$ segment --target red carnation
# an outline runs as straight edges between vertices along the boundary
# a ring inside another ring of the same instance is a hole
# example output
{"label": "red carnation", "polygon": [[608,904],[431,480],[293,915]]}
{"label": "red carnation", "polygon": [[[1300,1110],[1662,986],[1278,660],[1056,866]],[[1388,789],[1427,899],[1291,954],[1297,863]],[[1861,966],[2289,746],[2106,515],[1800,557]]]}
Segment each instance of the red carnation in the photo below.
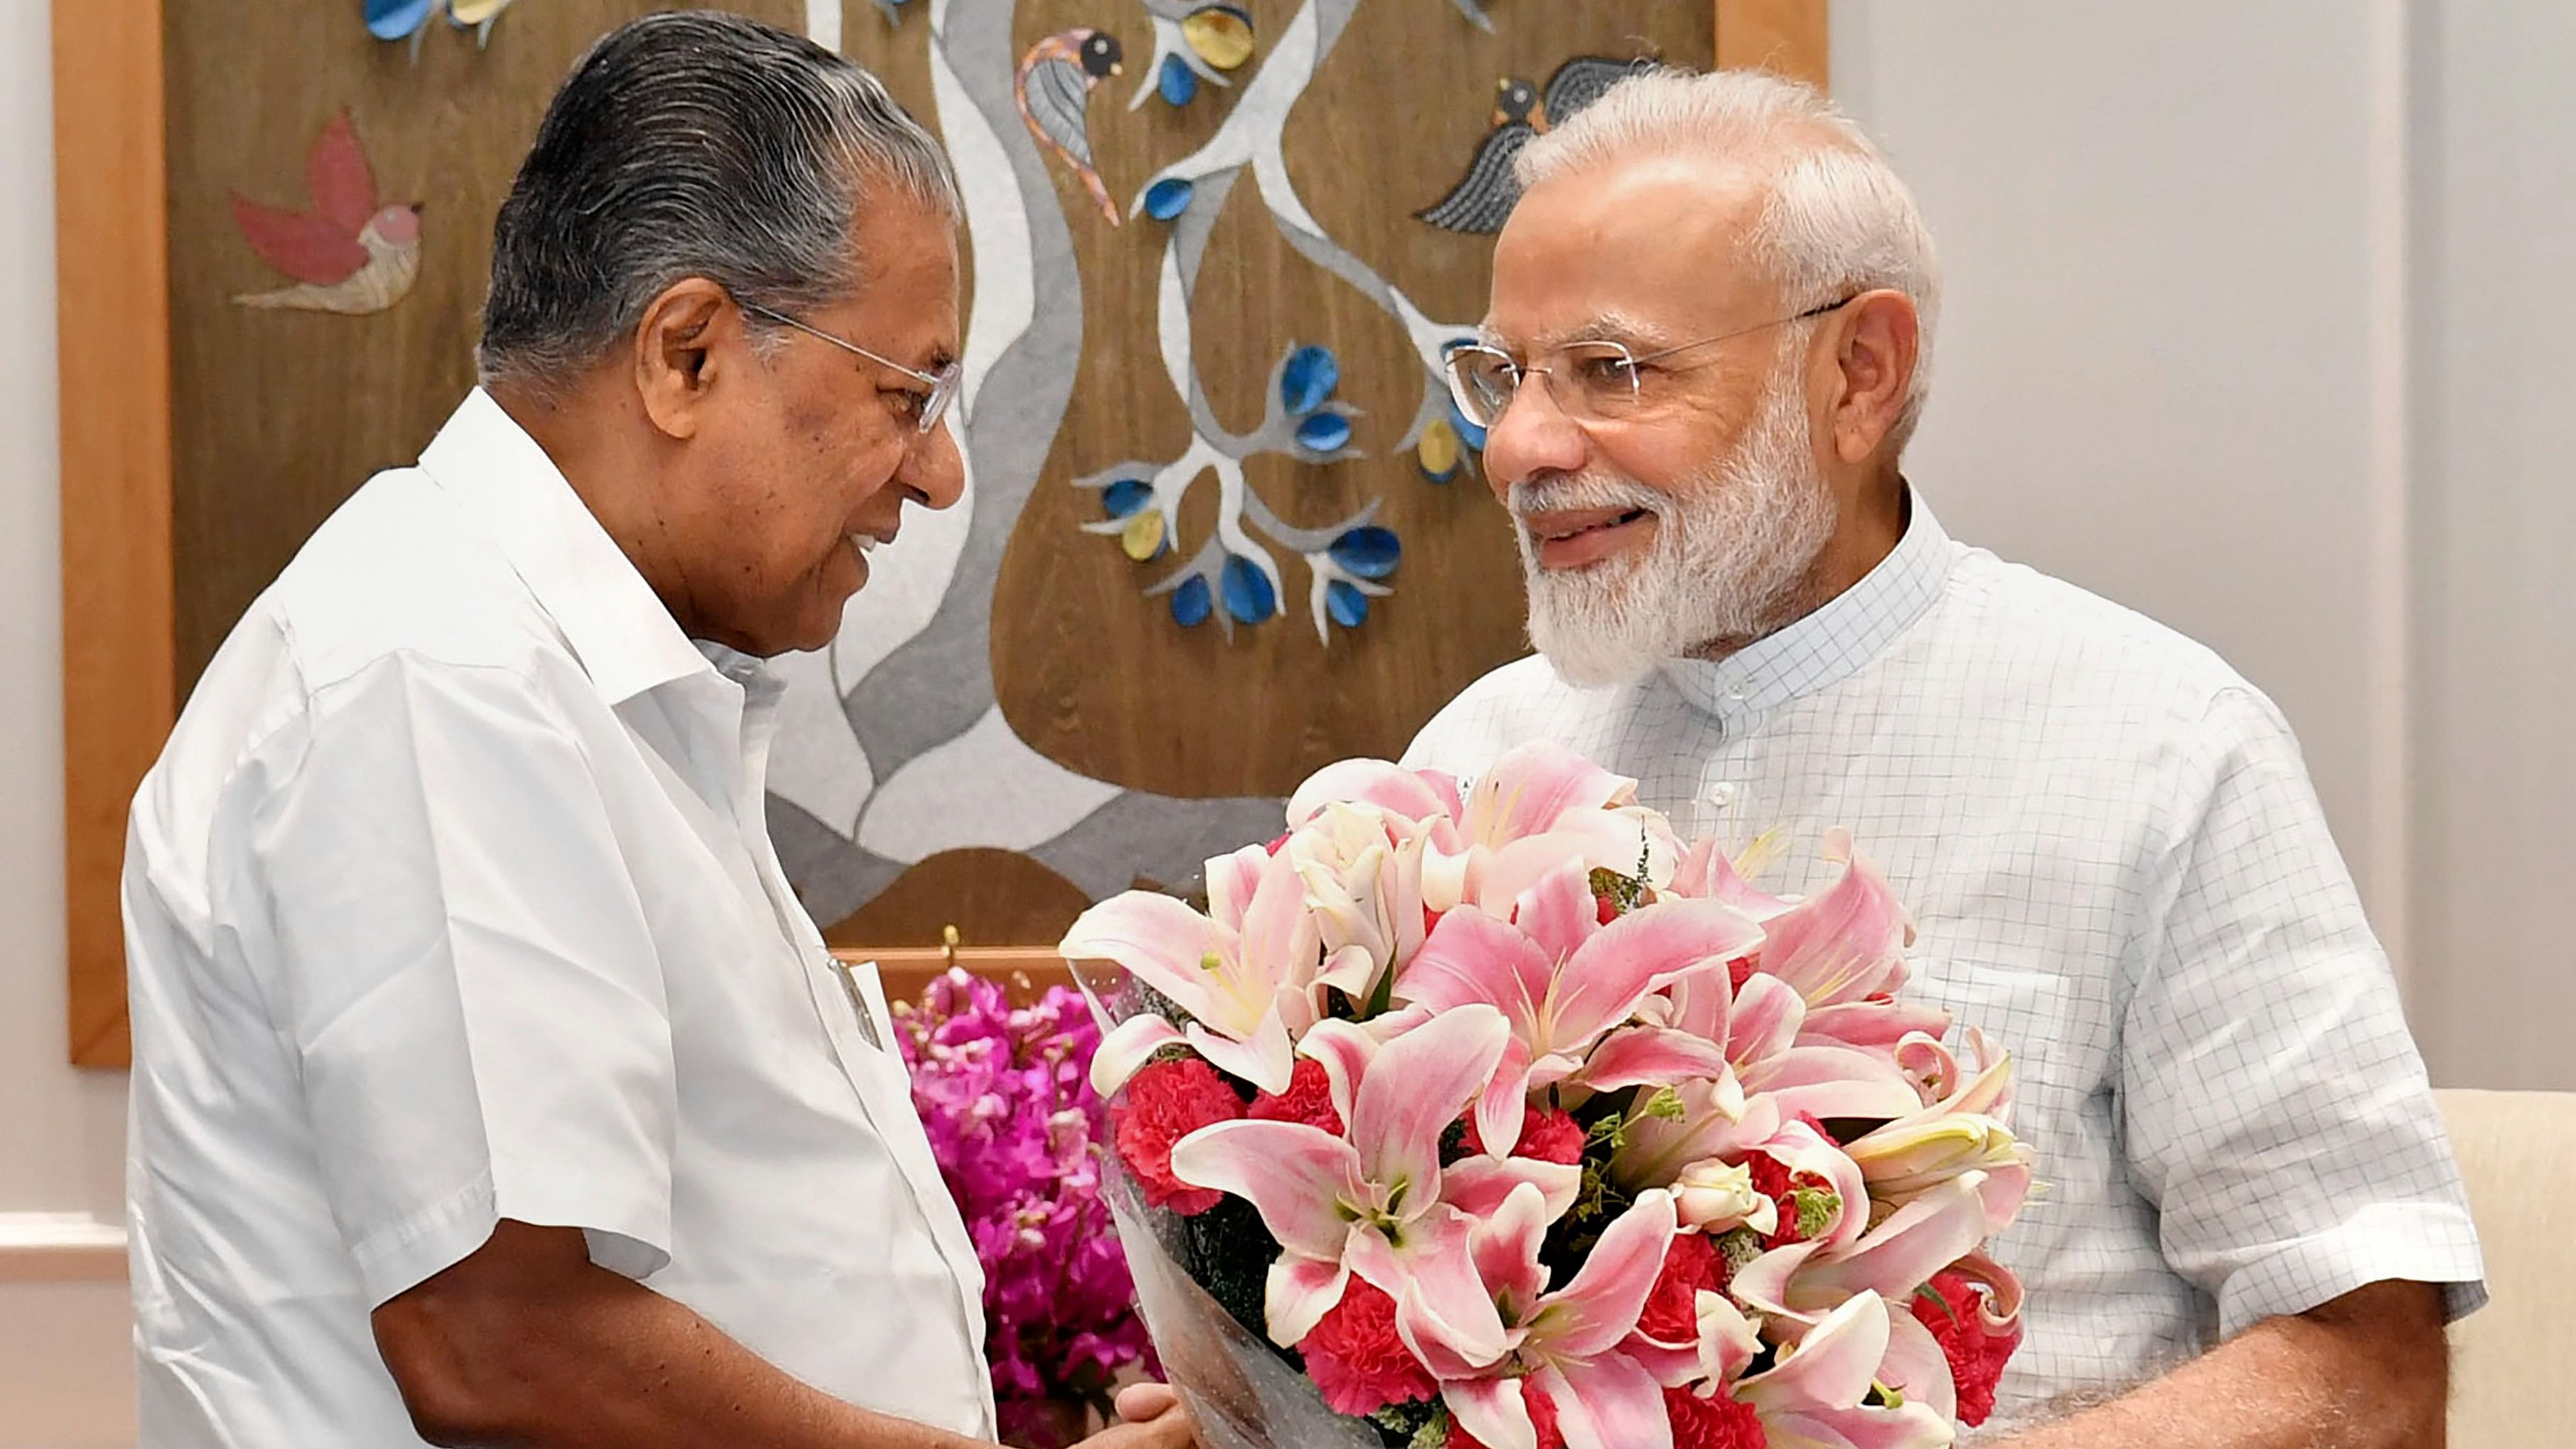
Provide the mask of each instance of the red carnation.
{"label": "red carnation", "polygon": [[[1553,1402],[1546,1395],[1524,1381],[1524,1401],[1535,1428],[1538,1449],[1565,1449],[1566,1442],[1558,1424],[1558,1414]],[[1444,1449],[1489,1449],[1483,1443],[1452,1419]]]}
{"label": "red carnation", "polygon": [[1296,1060],[1289,1090],[1280,1096],[1262,1092],[1255,1098],[1246,1114],[1253,1119],[1304,1123],[1341,1136],[1346,1127],[1332,1100],[1329,1079],[1321,1063],[1309,1057]]}
{"label": "red carnation", "polygon": [[1701,1290],[1723,1292],[1730,1276],[1725,1260],[1705,1234],[1689,1233],[1676,1235],[1671,1241],[1659,1278],[1648,1296],[1636,1328],[1647,1337],[1663,1344],[1688,1345],[1698,1341],[1696,1296]]}
{"label": "red carnation", "polygon": [[1663,1395],[1676,1449],[1766,1449],[1767,1435],[1752,1407],[1730,1396],[1722,1388],[1713,1396],[1703,1399],[1687,1388],[1664,1388]]}
{"label": "red carnation", "polygon": [[[1567,1165],[1579,1163],[1585,1140],[1584,1130],[1570,1115],[1562,1111],[1543,1111],[1533,1106],[1525,1106],[1522,1128],[1511,1156]],[[1471,1153],[1482,1154],[1486,1152],[1475,1117],[1471,1111],[1466,1121],[1465,1144]]]}
{"label": "red carnation", "polygon": [[1605,894],[1597,894],[1596,898],[1597,910],[1597,924],[1607,925],[1619,918],[1620,910],[1617,902],[1612,896]]}
{"label": "red carnation", "polygon": [[1974,1281],[1953,1270],[1934,1275],[1927,1292],[1917,1292],[1911,1303],[1913,1312],[1939,1342],[1948,1361],[1957,1392],[1958,1418],[1963,1425],[1975,1426],[1984,1422],[1994,1409],[1996,1385],[2023,1332],[2018,1318],[2001,1333],[1990,1330],[1982,1313],[1984,1295]]}
{"label": "red carnation", "polygon": [[1395,1328],[1393,1298],[1375,1287],[1353,1277],[1339,1302],[1297,1346],[1327,1405],[1340,1414],[1363,1416],[1395,1403],[1425,1400],[1436,1394],[1439,1385],[1403,1343]]}
{"label": "red carnation", "polygon": [[1757,958],[1753,956],[1745,956],[1728,963],[1728,968],[1732,991],[1740,994],[1745,985],[1758,968]]}
{"label": "red carnation", "polygon": [[1171,1151],[1177,1141],[1200,1127],[1244,1116],[1243,1101],[1206,1062],[1193,1056],[1147,1065],[1128,1082],[1125,1102],[1111,1112],[1118,1151],[1142,1186],[1149,1204],[1188,1216],[1209,1210],[1224,1198],[1221,1192],[1189,1186],[1171,1175]]}
{"label": "red carnation", "polygon": [[1800,1189],[1834,1192],[1833,1183],[1813,1172],[1792,1176],[1789,1168],[1770,1153],[1756,1151],[1746,1161],[1754,1191],[1773,1200],[1777,1209],[1777,1223],[1774,1231],[1763,1239],[1765,1250],[1806,1240],[1798,1226],[1798,1211],[1794,1193]]}

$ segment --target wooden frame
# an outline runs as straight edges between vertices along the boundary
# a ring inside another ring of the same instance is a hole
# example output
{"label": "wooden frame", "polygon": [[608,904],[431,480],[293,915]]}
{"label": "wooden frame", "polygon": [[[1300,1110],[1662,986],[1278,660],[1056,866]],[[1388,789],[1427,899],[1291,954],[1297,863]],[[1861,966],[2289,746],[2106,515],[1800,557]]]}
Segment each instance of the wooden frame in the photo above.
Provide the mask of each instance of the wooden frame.
{"label": "wooden frame", "polygon": [[[128,805],[175,719],[170,331],[162,0],[52,0],[61,417],[68,1051],[79,1066],[120,1067],[129,1063],[119,891]],[[1827,0],[1715,0],[1718,63],[1766,67],[1823,85],[1827,79]],[[997,974],[1026,973],[1034,983],[1063,977],[1049,951],[961,951],[958,963]],[[892,996],[914,994],[947,960],[935,952],[876,952]]]}
{"label": "wooden frame", "polygon": [[52,7],[62,493],[66,876],[70,1057],[79,1066],[123,1066],[129,1061],[119,891],[128,804],[175,720],[170,336],[161,0],[55,0]]}

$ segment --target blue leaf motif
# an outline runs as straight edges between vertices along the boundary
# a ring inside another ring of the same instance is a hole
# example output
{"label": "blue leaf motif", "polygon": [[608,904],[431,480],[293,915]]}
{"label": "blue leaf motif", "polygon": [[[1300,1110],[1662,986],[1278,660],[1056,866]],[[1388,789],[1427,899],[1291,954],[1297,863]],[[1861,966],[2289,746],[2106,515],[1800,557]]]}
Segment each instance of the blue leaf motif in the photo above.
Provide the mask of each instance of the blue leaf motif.
{"label": "blue leaf motif", "polygon": [[1329,556],[1347,572],[1358,577],[1373,580],[1383,579],[1394,571],[1401,557],[1401,544],[1395,532],[1380,526],[1371,525],[1351,529],[1336,538],[1329,548]]}
{"label": "blue leaf motif", "polygon": [[1327,585],[1327,611],[1333,622],[1347,628],[1356,628],[1367,619],[1370,607],[1370,599],[1347,581],[1333,580]]}
{"label": "blue leaf motif", "polygon": [[1135,513],[1151,501],[1153,494],[1152,486],[1143,480],[1122,479],[1109,484],[1103,491],[1102,497],[1107,516],[1114,518],[1125,518]]}
{"label": "blue leaf motif", "polygon": [[1290,414],[1300,416],[1313,412],[1332,397],[1340,380],[1337,360],[1331,349],[1309,344],[1294,351],[1283,368],[1280,385],[1283,405]]}
{"label": "blue leaf motif", "polygon": [[1185,580],[1170,596],[1170,608],[1175,621],[1184,627],[1195,627],[1203,623],[1210,617],[1212,610],[1211,592],[1204,576],[1195,576]]}
{"label": "blue leaf motif", "polygon": [[365,7],[366,24],[371,34],[381,40],[395,40],[410,36],[424,26],[438,7],[440,0],[366,0]]}
{"label": "blue leaf motif", "polygon": [[1270,617],[1278,608],[1275,593],[1266,575],[1256,566],[1242,557],[1228,557],[1223,569],[1223,596],[1228,611],[1238,621],[1247,624],[1257,624]]}
{"label": "blue leaf motif", "polygon": [[1158,85],[1161,98],[1168,104],[1175,107],[1186,106],[1196,95],[1199,88],[1199,78],[1178,55],[1168,55],[1163,59]]}
{"label": "blue leaf motif", "polygon": [[1144,211],[1156,220],[1168,222],[1180,216],[1188,207],[1194,193],[1194,184],[1185,178],[1172,177],[1157,182],[1147,189],[1144,201]]}
{"label": "blue leaf motif", "polygon": [[1347,446],[1352,436],[1352,427],[1348,419],[1333,413],[1314,413],[1304,418],[1297,426],[1295,433],[1300,446],[1317,453],[1333,453]]}

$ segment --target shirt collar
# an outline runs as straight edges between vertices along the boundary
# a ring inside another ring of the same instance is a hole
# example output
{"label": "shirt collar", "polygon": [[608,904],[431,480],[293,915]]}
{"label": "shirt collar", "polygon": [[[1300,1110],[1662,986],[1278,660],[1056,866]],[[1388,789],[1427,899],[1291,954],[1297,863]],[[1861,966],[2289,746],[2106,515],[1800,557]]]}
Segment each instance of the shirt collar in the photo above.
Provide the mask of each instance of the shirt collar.
{"label": "shirt collar", "polygon": [[1889,555],[1853,586],[1793,623],[1720,661],[1668,660],[1660,671],[1674,689],[1699,708],[1728,724],[1746,723],[1789,702],[1837,683],[1864,666],[1928,609],[1945,585],[1953,560],[1952,544],[1920,494],[1909,491],[1910,516],[1905,532]]}
{"label": "shirt collar", "polygon": [[478,521],[563,637],[604,699],[613,706],[682,677],[711,672],[710,660],[696,649],[632,563],[606,532],[543,449],[483,389],[473,390],[421,456],[421,468]]}

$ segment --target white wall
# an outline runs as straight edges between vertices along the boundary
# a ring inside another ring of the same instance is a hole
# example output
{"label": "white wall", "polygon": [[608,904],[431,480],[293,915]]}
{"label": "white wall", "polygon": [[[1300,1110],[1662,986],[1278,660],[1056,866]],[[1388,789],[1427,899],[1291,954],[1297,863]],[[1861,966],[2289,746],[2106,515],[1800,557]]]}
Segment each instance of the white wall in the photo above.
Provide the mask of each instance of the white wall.
{"label": "white wall", "polygon": [[[52,144],[48,10],[37,0],[0,2],[0,318],[0,515],[0,662],[11,682],[0,695],[0,940],[0,1241],[45,1237],[53,1225],[33,1214],[84,1215],[121,1222],[122,1075],[79,1073],[65,1063],[62,772]],[[132,1441],[131,1383],[124,1282],[14,1283],[0,1265],[0,1449],[57,1449]]]}
{"label": "white wall", "polygon": [[2428,969],[2416,1010],[2437,1075],[2499,1087],[2576,1087],[2576,953],[2564,924],[2576,854],[2576,395],[2576,168],[2576,7],[2530,0],[2512,6],[2453,4],[2430,8],[2419,31],[2418,234],[2418,573],[2418,916]]}
{"label": "white wall", "polygon": [[1834,0],[1834,88],[1916,187],[1948,270],[1932,404],[1910,468],[1953,532],[2134,606],[2213,646],[2282,705],[2297,729],[2336,834],[2407,980],[2416,1028],[2444,1085],[2576,1087],[2574,969],[2552,916],[2576,857],[2576,591],[2565,563],[2576,546],[2568,344],[2576,314],[2562,279],[2576,260],[2576,183],[2564,163],[2576,122],[2576,13],[2549,1],[2422,7],[2411,30],[2401,0],[2172,0],[2150,5]]}

